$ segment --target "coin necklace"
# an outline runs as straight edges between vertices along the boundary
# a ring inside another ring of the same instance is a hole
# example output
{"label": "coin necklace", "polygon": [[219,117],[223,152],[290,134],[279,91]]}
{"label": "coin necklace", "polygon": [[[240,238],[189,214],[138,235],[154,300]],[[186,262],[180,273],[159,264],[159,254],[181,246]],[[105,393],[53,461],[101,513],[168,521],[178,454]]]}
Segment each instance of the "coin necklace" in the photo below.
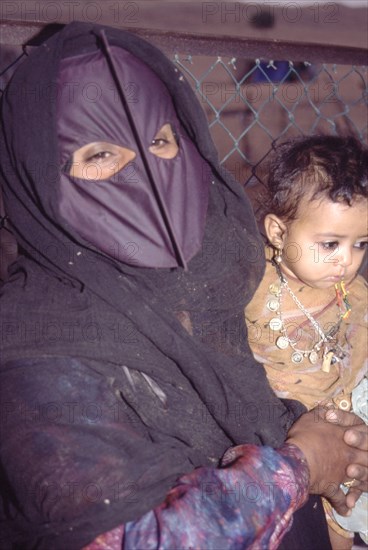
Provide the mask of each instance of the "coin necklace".
{"label": "coin necklace", "polygon": [[[267,305],[269,309],[276,312],[278,316],[271,319],[269,323],[270,330],[282,332],[280,336],[276,339],[276,346],[280,349],[286,349],[290,346],[293,350],[291,357],[292,362],[299,365],[306,357],[311,364],[316,364],[318,360],[318,355],[323,346],[323,351],[322,370],[329,373],[331,364],[341,360],[346,354],[338,344],[331,345],[331,341],[338,332],[342,322],[350,315],[351,307],[347,297],[347,292],[343,281],[335,285],[337,304],[340,310],[340,314],[337,323],[330,328],[328,332],[324,332],[318,323],[314,318],[306,309],[288,285],[288,281],[281,271],[277,261],[272,261],[275,267],[280,280],[280,286],[276,285],[270,285],[270,292],[275,295],[275,299],[270,299]],[[312,348],[303,350],[298,348],[295,342],[289,338],[284,322],[281,309],[283,295],[284,291],[288,292],[294,302],[297,306],[307,318],[319,336],[319,340],[314,344]],[[345,307],[344,313],[342,313],[342,306],[343,302]]]}

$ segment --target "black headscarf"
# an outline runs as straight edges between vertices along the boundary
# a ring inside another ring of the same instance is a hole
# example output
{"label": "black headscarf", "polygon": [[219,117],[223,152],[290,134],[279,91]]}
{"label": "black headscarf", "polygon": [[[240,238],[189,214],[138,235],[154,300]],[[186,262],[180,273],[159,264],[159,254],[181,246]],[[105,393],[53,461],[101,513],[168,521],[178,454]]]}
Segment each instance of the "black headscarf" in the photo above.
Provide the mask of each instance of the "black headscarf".
{"label": "black headscarf", "polygon": [[[191,89],[179,72],[160,51],[132,34],[106,27],[105,32],[109,45],[124,48],[146,63],[166,85],[183,128],[210,168],[204,175],[211,187],[202,249],[189,261],[188,268],[156,269],[129,266],[97,250],[71,230],[60,215],[58,201],[60,166],[58,155],[56,115],[56,94],[59,64],[63,58],[96,50],[101,47],[101,26],[73,22],[35,50],[16,72],[3,97],[0,156],[1,176],[7,212],[23,253],[12,268],[10,280],[2,288],[1,309],[6,325],[2,345],[3,380],[10,376],[17,377],[15,368],[24,360],[70,357],[91,365],[98,376],[114,381],[114,387],[148,431],[152,440],[158,441],[167,436],[185,440],[181,450],[194,466],[209,464],[209,456],[218,456],[227,446],[247,442],[279,446],[295,417],[294,413],[275,397],[267,382],[263,368],[255,361],[248,346],[243,312],[264,273],[263,246],[258,234],[251,208],[240,186],[220,169],[205,116]],[[198,421],[194,431],[189,425],[185,410],[169,413],[164,422],[152,404],[135,399],[127,382],[127,371],[142,373],[170,398],[170,388],[186,387],[190,389],[185,407],[192,412],[200,406],[199,419],[205,410],[210,422]],[[168,458],[164,474],[157,473],[154,502],[159,503],[166,491],[171,464]],[[152,460],[143,446],[133,460],[141,469]],[[150,502],[144,491],[134,513],[139,516]],[[118,513],[120,523],[131,517]]]}

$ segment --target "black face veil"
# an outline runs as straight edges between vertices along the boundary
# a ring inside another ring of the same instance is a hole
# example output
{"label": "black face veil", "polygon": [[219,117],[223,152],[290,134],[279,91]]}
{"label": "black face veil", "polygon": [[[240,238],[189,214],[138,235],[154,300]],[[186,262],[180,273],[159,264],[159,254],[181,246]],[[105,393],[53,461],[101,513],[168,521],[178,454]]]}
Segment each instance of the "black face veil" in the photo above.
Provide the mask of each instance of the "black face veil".
{"label": "black face veil", "polygon": [[[102,32],[102,50],[64,59],[60,67],[58,83],[58,132],[61,166],[71,166],[74,151],[85,144],[102,141],[127,148],[135,153],[135,160],[103,181],[98,181],[98,164],[89,164],[83,179],[62,174],[60,184],[60,210],[62,215],[78,233],[99,249],[126,263],[146,267],[185,267],[202,245],[208,200],[209,182],[208,177],[209,169],[180,124],[167,89],[147,65],[122,48],[110,47]],[[179,143],[179,150],[174,159],[162,159],[149,152],[150,144],[164,124],[170,124]]]}

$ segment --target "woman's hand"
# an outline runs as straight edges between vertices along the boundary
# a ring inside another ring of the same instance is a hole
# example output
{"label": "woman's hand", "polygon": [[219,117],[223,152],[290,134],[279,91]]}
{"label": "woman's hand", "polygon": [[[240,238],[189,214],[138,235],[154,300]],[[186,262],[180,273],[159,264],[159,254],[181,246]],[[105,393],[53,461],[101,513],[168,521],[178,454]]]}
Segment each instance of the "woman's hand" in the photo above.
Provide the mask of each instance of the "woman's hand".
{"label": "woman's hand", "polygon": [[348,501],[339,485],[351,479],[350,473],[357,472],[356,478],[364,484],[366,480],[367,465],[366,439],[359,423],[355,425],[353,429],[346,429],[347,425],[351,426],[354,419],[356,423],[356,417],[349,417],[349,422],[346,418],[327,422],[325,418],[326,411],[320,407],[301,416],[290,429],[286,443],[293,444],[300,448],[306,458],[310,472],[310,493],[324,495],[340,515],[349,515],[352,501],[356,501],[357,489],[348,492],[353,494]]}
{"label": "woman's hand", "polygon": [[350,489],[346,496],[346,503],[349,508],[353,508],[362,491],[368,492],[368,428],[362,420],[353,413],[346,412],[339,410],[328,410],[325,415],[326,421],[336,424],[345,428],[344,436],[344,440],[348,445],[357,449],[363,452],[361,462],[357,461],[352,462],[347,466],[346,473],[347,478],[355,480],[353,485]]}

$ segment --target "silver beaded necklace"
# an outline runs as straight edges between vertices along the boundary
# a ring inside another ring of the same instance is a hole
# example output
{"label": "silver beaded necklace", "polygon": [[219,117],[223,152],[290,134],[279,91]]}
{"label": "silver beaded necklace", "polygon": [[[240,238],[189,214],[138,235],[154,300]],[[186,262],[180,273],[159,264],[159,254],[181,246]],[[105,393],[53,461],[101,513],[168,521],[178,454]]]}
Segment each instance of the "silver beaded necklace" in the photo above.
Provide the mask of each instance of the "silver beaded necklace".
{"label": "silver beaded necklace", "polygon": [[[331,365],[345,357],[345,353],[337,343],[332,341],[338,332],[344,317],[340,310],[340,314],[337,323],[330,328],[327,332],[323,331],[319,324],[314,318],[306,309],[295,294],[291,289],[286,278],[281,271],[277,261],[272,261],[275,267],[280,280],[280,286],[271,285],[270,289],[276,298],[268,302],[269,309],[277,313],[277,317],[272,318],[269,323],[270,330],[282,332],[276,340],[276,346],[280,349],[286,349],[290,346],[293,351],[291,355],[291,361],[295,364],[299,364],[303,362],[304,358],[307,358],[311,364],[317,364],[319,353],[323,346],[322,370],[329,373]],[[319,336],[319,340],[315,343],[311,349],[300,349],[294,341],[289,338],[282,314],[282,303],[284,291],[288,293],[296,305],[307,318]],[[345,307],[351,309],[350,305],[344,298]]]}

